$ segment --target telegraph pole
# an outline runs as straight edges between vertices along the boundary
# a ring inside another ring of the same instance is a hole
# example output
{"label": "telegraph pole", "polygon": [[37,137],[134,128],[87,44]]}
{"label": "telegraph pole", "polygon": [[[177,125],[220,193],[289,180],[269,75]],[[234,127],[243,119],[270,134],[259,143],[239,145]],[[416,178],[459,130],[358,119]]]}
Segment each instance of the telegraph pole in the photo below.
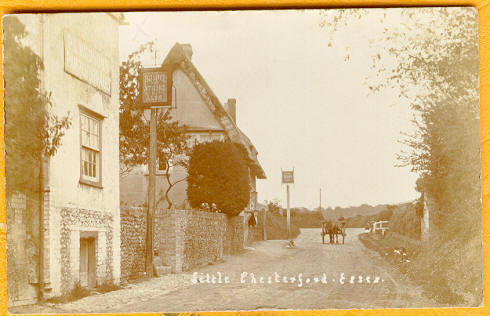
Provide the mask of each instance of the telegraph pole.
{"label": "telegraph pole", "polygon": [[290,221],[290,195],[289,184],[287,184],[287,219],[287,226],[288,240],[291,240],[291,236]]}
{"label": "telegraph pole", "polygon": [[322,205],[321,198],[322,190],[320,187],[319,194],[319,207],[320,211],[322,209]]}

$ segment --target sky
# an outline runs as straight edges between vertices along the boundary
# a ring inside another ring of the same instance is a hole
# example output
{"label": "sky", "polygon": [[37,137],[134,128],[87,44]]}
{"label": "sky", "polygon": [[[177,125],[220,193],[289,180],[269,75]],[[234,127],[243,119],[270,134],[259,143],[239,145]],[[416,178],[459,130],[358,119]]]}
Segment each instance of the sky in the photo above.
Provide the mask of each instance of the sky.
{"label": "sky", "polygon": [[[367,203],[372,205],[403,202],[416,199],[419,195],[414,189],[417,176],[407,168],[396,167],[396,154],[403,149],[401,132],[413,131],[411,123],[412,114],[406,100],[399,98],[396,89],[386,89],[374,94],[367,88],[366,81],[375,82],[382,80],[371,68],[373,46],[387,46],[382,33],[385,27],[398,23],[399,9],[373,9],[363,17],[340,27],[334,32],[331,27],[320,27],[321,17],[319,10],[196,12],[125,13],[128,25],[120,27],[120,59],[123,60],[141,44],[153,40],[157,42],[157,63],[161,63],[175,42],[192,44],[193,53],[192,61],[223,104],[229,98],[237,98],[237,125],[252,141],[259,153],[258,158],[268,178],[264,180],[257,180],[258,201],[278,199],[286,206],[285,187],[281,183],[281,170],[295,169],[295,183],[291,188],[291,207],[317,208],[320,203],[320,188],[322,193],[322,207],[351,206]],[[149,54],[143,60],[145,64],[154,64],[154,56]],[[380,24],[380,17],[386,13],[388,17]],[[329,10],[328,15],[333,16],[339,11]]]}

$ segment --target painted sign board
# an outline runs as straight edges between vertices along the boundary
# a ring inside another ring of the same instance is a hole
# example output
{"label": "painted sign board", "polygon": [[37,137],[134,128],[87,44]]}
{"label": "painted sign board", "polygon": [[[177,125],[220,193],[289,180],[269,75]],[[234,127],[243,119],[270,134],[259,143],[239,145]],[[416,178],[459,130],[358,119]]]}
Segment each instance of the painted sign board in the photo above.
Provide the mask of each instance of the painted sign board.
{"label": "painted sign board", "polygon": [[285,184],[293,184],[294,182],[294,171],[282,171],[282,183]]}
{"label": "painted sign board", "polygon": [[163,69],[158,67],[159,68],[142,68],[140,71],[140,99],[139,106],[141,107],[148,108],[152,106],[166,106],[170,107],[172,103],[172,74],[170,70]]}
{"label": "painted sign board", "polygon": [[101,91],[109,95],[111,94],[111,63],[109,58],[86,42],[80,38],[72,34],[68,31],[64,31],[64,71],[87,83]]}

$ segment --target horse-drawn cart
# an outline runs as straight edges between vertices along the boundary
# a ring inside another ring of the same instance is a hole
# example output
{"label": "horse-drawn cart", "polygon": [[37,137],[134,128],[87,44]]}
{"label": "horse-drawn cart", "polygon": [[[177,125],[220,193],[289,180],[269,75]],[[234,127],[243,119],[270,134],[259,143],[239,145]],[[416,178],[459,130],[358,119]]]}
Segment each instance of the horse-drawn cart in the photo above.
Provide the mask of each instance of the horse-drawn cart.
{"label": "horse-drawn cart", "polygon": [[344,244],[346,233],[345,223],[343,222],[333,224],[331,221],[325,221],[323,222],[322,223],[322,229],[321,233],[322,239],[322,244],[325,244],[325,236],[328,235],[329,237],[329,243],[332,244],[338,244],[340,243],[339,236],[342,236],[342,244]]}

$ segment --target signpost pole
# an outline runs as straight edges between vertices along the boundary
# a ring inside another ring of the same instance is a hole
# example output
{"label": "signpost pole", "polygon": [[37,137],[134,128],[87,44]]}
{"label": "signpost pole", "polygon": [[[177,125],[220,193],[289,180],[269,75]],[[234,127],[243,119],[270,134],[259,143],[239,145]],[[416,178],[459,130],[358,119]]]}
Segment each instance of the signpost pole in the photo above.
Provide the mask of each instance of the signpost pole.
{"label": "signpost pole", "polygon": [[150,140],[149,149],[148,166],[149,172],[148,193],[147,224],[146,245],[147,243],[146,254],[146,272],[148,277],[153,277],[153,217],[155,213],[155,200],[156,168],[156,141],[157,109],[152,107],[151,109],[150,128]]}
{"label": "signpost pole", "polygon": [[290,190],[289,185],[290,183],[294,184],[294,167],[292,171],[283,171],[281,168],[282,176],[282,184],[286,184],[287,192],[287,227],[288,241],[292,241],[291,235],[290,220]]}
{"label": "signpost pole", "polygon": [[289,184],[287,184],[287,226],[288,240],[291,240],[291,236],[290,221],[290,195]]}
{"label": "signpost pole", "polygon": [[140,105],[145,109],[150,108],[150,130],[149,153],[147,162],[149,175],[148,181],[146,225],[146,237],[145,270],[147,277],[153,277],[153,220],[156,210],[156,169],[157,147],[157,110],[161,108],[169,109],[172,105],[172,68],[167,68],[163,67],[145,68],[141,69],[139,78],[140,90]]}

